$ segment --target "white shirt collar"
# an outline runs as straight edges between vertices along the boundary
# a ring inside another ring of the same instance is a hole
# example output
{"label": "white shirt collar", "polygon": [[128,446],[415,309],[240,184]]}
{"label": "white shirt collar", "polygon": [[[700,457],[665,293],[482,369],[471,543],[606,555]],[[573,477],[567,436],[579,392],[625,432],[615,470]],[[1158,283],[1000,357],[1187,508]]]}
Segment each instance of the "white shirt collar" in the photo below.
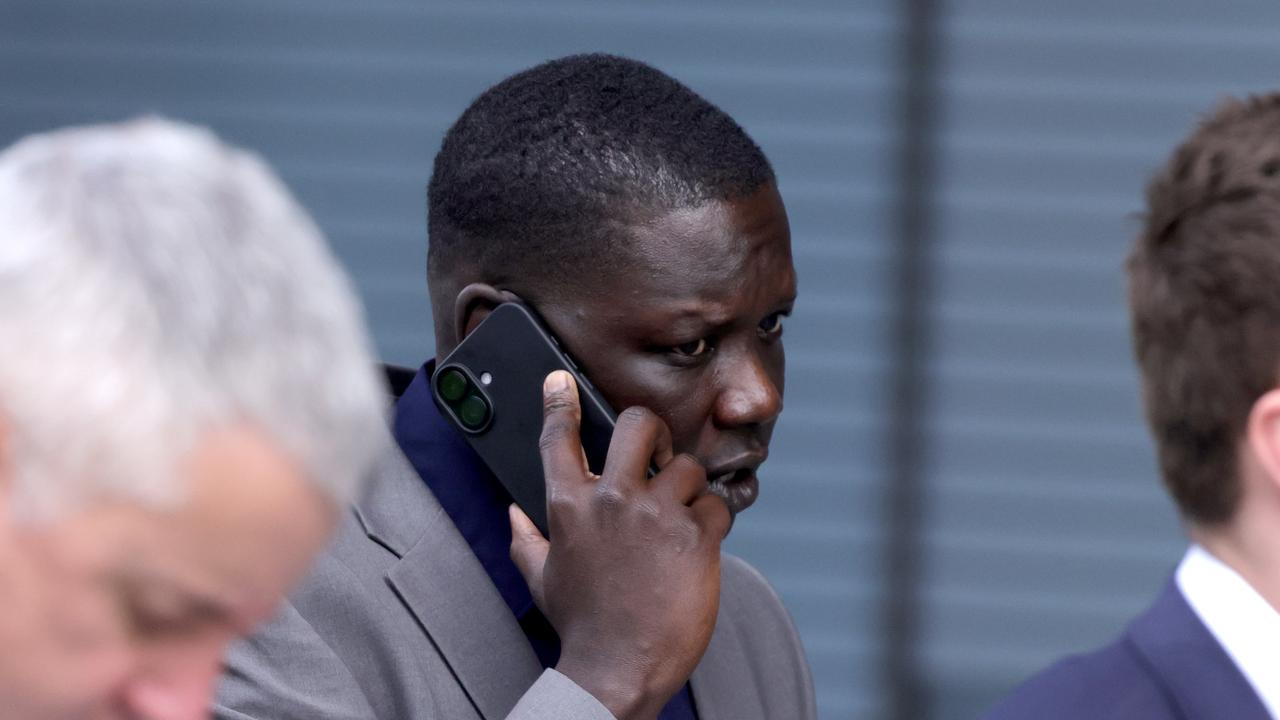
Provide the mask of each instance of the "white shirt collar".
{"label": "white shirt collar", "polygon": [[1195,613],[1216,639],[1251,685],[1273,718],[1280,718],[1280,616],[1243,577],[1197,544],[1192,544],[1177,569],[1175,577],[1179,589]]}

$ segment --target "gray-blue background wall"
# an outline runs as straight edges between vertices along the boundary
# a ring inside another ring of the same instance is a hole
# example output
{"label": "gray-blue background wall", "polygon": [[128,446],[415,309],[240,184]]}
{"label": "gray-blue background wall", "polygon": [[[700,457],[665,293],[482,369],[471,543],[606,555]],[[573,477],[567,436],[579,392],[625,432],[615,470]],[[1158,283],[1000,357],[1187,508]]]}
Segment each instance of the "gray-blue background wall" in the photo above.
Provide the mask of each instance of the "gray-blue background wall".
{"label": "gray-blue background wall", "polygon": [[[199,122],[264,154],[312,211],[360,286],[380,350],[388,361],[416,365],[432,353],[425,283],[424,189],[443,130],[488,84],[539,61],[571,52],[601,50],[639,57],[675,75],[730,112],[754,135],[775,163],[791,217],[802,295],[788,333],[788,400],[759,506],[740,519],[729,545],[770,577],[795,616],[812,661],[823,718],[876,718],[900,715],[890,684],[914,678],[925,717],[972,718],[1018,680],[1060,654],[1107,640],[1155,593],[1183,549],[1175,517],[1155,478],[1128,351],[1120,264],[1140,210],[1142,181],[1202,111],[1223,94],[1265,89],[1280,76],[1280,7],[1269,0],[1211,3],[1188,0],[973,0],[935,5],[937,65],[929,72],[927,165],[936,170],[913,196],[928,217],[919,288],[900,285],[903,142],[911,138],[902,100],[913,75],[907,11],[933,3],[884,0],[515,1],[172,0],[0,0],[0,145],[40,129],[154,112]],[[917,522],[904,524],[889,511],[890,490],[902,480],[888,450],[903,431],[919,438]],[[906,299],[918,303],[920,357],[905,358],[896,328]],[[919,366],[920,405],[902,413],[893,381],[903,366]],[[890,544],[906,528],[916,561],[890,586]],[[888,608],[901,603],[914,632],[890,632]],[[884,671],[893,653],[906,658],[905,673]]]}

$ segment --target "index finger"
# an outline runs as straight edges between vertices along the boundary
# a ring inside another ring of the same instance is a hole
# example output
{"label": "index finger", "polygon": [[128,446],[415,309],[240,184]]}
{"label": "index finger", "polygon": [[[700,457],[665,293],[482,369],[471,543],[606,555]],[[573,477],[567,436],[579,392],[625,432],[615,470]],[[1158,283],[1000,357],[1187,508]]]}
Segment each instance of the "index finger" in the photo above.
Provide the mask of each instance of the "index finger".
{"label": "index finger", "polygon": [[707,539],[718,546],[728,534],[733,524],[733,516],[722,498],[711,493],[705,493],[692,503],[690,507],[697,522],[705,531]]}
{"label": "index finger", "polygon": [[544,422],[539,442],[541,458],[549,498],[553,490],[559,483],[586,480],[588,473],[585,463],[580,434],[581,411],[576,384],[570,374],[561,369],[549,374],[544,380],[543,393]]}

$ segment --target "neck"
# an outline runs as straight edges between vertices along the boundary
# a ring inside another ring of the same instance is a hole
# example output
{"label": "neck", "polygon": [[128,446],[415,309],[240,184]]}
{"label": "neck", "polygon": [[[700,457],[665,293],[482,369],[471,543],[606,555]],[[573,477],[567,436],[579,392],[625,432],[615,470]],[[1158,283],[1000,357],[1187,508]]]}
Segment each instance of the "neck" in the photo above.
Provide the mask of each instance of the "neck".
{"label": "neck", "polygon": [[1190,531],[1191,538],[1215,557],[1238,573],[1276,612],[1280,613],[1280,525],[1275,516],[1254,504],[1242,503],[1235,517],[1224,525],[1209,527],[1193,525]]}

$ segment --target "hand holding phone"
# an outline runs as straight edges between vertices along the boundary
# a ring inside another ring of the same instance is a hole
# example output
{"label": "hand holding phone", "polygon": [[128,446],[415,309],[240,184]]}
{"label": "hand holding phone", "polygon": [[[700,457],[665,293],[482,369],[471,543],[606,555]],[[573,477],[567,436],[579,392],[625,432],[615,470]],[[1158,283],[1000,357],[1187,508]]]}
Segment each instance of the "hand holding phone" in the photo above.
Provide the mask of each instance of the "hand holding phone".
{"label": "hand holding phone", "polygon": [[[549,374],[543,388],[544,420],[539,444],[547,494],[550,543],[520,510],[512,508],[512,556],[561,639],[562,651],[557,669],[593,695],[618,718],[655,717],[665,703],[684,685],[709,644],[719,607],[721,542],[731,525],[728,509],[720,498],[708,493],[704,468],[689,454],[673,455],[669,430],[655,414],[642,408],[629,408],[619,415],[602,472],[595,476],[585,462],[580,436],[582,409],[573,376],[562,371]],[[661,468],[650,478],[651,463]]]}

